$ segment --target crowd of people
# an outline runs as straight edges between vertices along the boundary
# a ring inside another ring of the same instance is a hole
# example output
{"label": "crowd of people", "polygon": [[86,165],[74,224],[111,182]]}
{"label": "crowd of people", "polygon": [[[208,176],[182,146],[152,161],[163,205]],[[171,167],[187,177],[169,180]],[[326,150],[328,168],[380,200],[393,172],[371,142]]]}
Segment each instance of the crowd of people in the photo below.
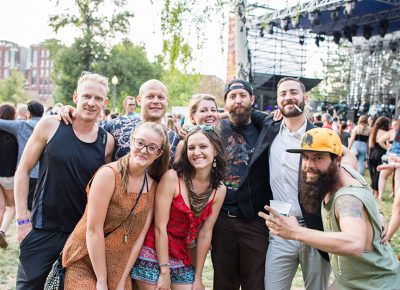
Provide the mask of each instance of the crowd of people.
{"label": "crowd of people", "polygon": [[[50,283],[55,265],[61,267],[62,282],[65,289],[199,289],[205,289],[202,276],[207,255],[210,249],[214,273],[213,289],[273,290],[290,289],[297,269],[301,265],[305,289],[400,289],[400,264],[389,243],[400,224],[400,194],[399,183],[400,167],[400,122],[383,117],[373,120],[361,115],[356,125],[339,118],[334,110],[312,116],[307,107],[308,97],[304,84],[295,78],[283,78],[277,85],[278,112],[269,115],[253,109],[255,98],[253,88],[247,81],[236,79],[226,83],[224,94],[225,112],[219,113],[215,97],[207,94],[195,94],[189,102],[187,117],[167,113],[169,96],[167,87],[158,80],[149,80],[141,85],[137,97],[128,96],[123,100],[124,114],[113,116],[107,110],[109,86],[107,78],[96,73],[87,73],[80,76],[73,97],[74,107],[58,105],[47,111],[37,102],[28,102],[28,120],[14,120],[17,114],[13,104],[0,105],[0,186],[0,247],[7,248],[6,232],[15,215],[20,250],[16,289],[52,289]],[[393,174],[395,201],[388,231],[376,200],[382,199],[387,178]],[[362,178],[367,165],[371,175],[371,188]],[[273,206],[271,200],[287,208],[286,213]],[[329,287],[329,280],[333,269],[335,283]]]}

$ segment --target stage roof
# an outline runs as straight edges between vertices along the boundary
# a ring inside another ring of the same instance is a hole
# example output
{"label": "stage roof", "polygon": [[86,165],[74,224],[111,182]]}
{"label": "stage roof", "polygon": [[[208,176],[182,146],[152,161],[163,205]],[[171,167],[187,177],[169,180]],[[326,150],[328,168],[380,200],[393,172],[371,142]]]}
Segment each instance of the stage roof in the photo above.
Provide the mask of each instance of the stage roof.
{"label": "stage roof", "polygon": [[[381,35],[393,32],[400,30],[400,0],[359,0],[355,1],[323,0],[316,0],[297,5],[297,6],[275,11],[262,16],[260,20],[265,27],[271,23],[284,29],[285,21],[282,19],[288,19],[288,25],[285,30],[298,29],[304,29],[317,34],[333,35],[335,31],[343,33],[345,27],[351,28],[352,36],[363,36],[365,32],[364,26],[371,26],[370,36]],[[298,25],[295,24],[298,19]]]}

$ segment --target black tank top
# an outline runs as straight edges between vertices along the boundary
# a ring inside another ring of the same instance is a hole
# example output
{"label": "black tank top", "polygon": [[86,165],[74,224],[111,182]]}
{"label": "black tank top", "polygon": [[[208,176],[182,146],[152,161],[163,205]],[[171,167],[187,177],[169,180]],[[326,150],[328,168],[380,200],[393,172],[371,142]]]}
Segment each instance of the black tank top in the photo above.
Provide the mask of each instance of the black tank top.
{"label": "black tank top", "polygon": [[18,144],[17,140],[15,136],[4,131],[0,130],[0,177],[10,177],[14,176],[16,168],[18,155]]}
{"label": "black tank top", "polygon": [[33,203],[32,223],[35,228],[60,231],[70,233],[82,216],[87,202],[85,189],[87,184],[98,168],[102,166],[105,162],[105,151],[107,140],[107,132],[103,129],[99,127],[98,136],[95,142],[91,143],[86,143],[77,138],[71,126],[68,126],[61,122],[54,136],[50,139],[43,152],[40,161],[39,175]]}

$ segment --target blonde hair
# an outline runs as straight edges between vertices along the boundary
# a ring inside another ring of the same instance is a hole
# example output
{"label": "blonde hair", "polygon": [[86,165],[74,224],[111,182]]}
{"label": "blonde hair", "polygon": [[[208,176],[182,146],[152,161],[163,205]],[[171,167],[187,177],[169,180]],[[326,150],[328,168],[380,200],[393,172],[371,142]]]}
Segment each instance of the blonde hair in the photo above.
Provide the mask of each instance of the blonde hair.
{"label": "blonde hair", "polygon": [[[159,124],[152,122],[146,122],[138,125],[134,130],[130,137],[130,143],[132,144],[134,137],[135,139],[136,134],[140,128],[151,130],[159,134],[162,138],[162,142],[161,149],[163,150],[161,155],[147,168],[147,172],[151,177],[157,181],[159,181],[161,177],[166,171],[168,169],[169,161],[169,153],[170,149],[167,131],[165,127]],[[118,169],[121,174],[122,184],[122,192],[126,192],[127,190],[129,178],[129,165],[130,153],[117,160]]]}
{"label": "blonde hair", "polygon": [[77,88],[78,93],[80,88],[80,87],[84,82],[89,81],[95,82],[100,84],[104,86],[106,89],[106,96],[108,95],[109,89],[108,79],[105,77],[99,74],[93,73],[88,73],[81,76],[78,81]]}
{"label": "blonde hair", "polygon": [[197,94],[193,95],[191,100],[188,106],[188,111],[190,119],[191,118],[193,118],[198,109],[199,103],[204,100],[209,101],[213,101],[217,109],[219,109],[218,108],[215,97],[209,94]]}

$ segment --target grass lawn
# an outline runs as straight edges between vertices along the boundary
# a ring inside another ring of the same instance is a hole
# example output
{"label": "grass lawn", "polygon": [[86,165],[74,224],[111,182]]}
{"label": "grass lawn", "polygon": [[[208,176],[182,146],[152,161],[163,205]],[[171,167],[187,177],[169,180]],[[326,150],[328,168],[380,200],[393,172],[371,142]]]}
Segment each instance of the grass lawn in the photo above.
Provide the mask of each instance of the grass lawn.
{"label": "grass lawn", "polygon": [[[18,260],[18,248],[16,240],[16,227],[14,223],[7,234],[7,241],[9,242],[9,246],[6,250],[0,249],[0,289],[4,290],[15,289],[15,282]],[[207,257],[206,263],[203,275],[203,280],[207,289],[212,289],[213,270],[210,257]],[[389,198],[389,187],[388,185],[385,195],[385,200],[379,203],[379,207],[385,214],[388,223],[391,214],[393,198]],[[297,290],[304,289],[300,266],[293,282],[292,288]],[[396,254],[400,254],[400,231],[397,231],[396,235],[392,238],[391,244]],[[387,185],[391,184],[391,180],[388,180]],[[367,175],[366,178],[369,182],[369,178]]]}

